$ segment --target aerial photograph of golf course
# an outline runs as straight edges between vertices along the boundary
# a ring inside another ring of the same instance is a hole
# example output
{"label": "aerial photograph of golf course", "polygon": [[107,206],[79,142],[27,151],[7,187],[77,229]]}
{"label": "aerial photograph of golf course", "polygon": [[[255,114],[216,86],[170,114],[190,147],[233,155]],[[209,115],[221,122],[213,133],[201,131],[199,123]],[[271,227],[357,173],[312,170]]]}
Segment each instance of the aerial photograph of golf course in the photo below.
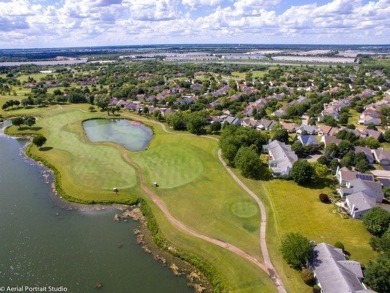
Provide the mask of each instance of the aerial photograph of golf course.
{"label": "aerial photograph of golf course", "polygon": [[33,0],[0,0],[0,293],[62,292],[71,293],[390,293],[390,0]]}

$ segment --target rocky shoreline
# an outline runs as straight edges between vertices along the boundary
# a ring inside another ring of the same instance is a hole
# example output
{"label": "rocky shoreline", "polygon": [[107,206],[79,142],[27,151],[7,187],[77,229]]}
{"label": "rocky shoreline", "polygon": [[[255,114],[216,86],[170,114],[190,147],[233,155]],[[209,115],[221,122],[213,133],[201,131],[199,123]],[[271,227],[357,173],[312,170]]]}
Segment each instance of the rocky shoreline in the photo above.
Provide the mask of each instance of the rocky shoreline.
{"label": "rocky shoreline", "polygon": [[[120,212],[113,215],[113,220],[117,222],[126,222],[130,219],[139,223],[139,227],[132,231],[137,238],[137,242],[145,252],[152,255],[154,259],[170,269],[175,276],[180,276],[185,275],[187,279],[187,283],[189,287],[193,288],[196,293],[208,293],[214,291],[212,286],[206,277],[197,269],[192,265],[187,262],[176,257],[170,253],[175,251],[174,247],[169,247],[167,251],[161,249],[153,241],[151,233],[147,227],[147,221],[140,209],[140,204],[130,206],[117,204],[112,204],[108,208],[112,208]],[[20,153],[28,163],[38,165],[43,169],[41,173],[45,183],[51,185],[52,192],[49,196],[55,201],[58,206],[67,211],[103,211],[109,206],[96,204],[89,205],[70,202],[62,198],[56,189],[55,182],[56,179],[53,171],[42,163],[31,158],[26,153],[27,143]],[[16,139],[27,140],[31,140],[31,136],[8,136]],[[101,288],[102,284],[97,284],[95,288]],[[60,216],[57,212],[56,216]]]}
{"label": "rocky shoreline", "polygon": [[190,264],[172,255],[169,251],[174,252],[175,248],[171,246],[167,251],[160,249],[154,242],[151,234],[147,227],[147,223],[145,218],[142,213],[139,205],[128,206],[124,205],[113,205],[120,213],[116,213],[113,218],[114,221],[119,222],[131,219],[139,223],[139,227],[132,231],[137,238],[137,242],[145,252],[152,255],[154,259],[170,269],[175,276],[180,276],[184,275],[187,277],[188,285],[193,288],[196,293],[204,293],[213,292],[213,288],[207,278],[198,270]]}

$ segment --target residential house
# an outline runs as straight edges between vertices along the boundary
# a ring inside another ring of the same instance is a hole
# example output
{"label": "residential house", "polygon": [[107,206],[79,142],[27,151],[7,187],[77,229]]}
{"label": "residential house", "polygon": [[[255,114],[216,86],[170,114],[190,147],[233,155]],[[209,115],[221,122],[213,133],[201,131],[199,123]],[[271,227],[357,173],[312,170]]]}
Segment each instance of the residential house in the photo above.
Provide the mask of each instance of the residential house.
{"label": "residential house", "polygon": [[372,152],[374,156],[376,162],[379,164],[383,166],[390,166],[390,151],[384,150],[383,148],[379,148],[372,151]]}
{"label": "residential house", "polygon": [[[338,189],[339,194],[343,197],[346,197],[352,194],[359,192],[363,192],[369,196],[374,200],[379,203],[383,202],[384,196],[384,192],[383,194],[382,186],[379,182],[364,180],[360,178],[358,178],[353,180],[346,183],[346,187],[342,187]],[[369,176],[373,176],[371,175],[366,175]]]}
{"label": "residential house", "polygon": [[264,130],[268,131],[272,129],[277,123],[275,121],[266,119],[262,118],[264,119],[259,120],[256,127],[259,130]]}
{"label": "residential house", "polygon": [[358,123],[361,124],[365,125],[369,125],[372,124],[376,126],[381,125],[382,122],[380,118],[379,117],[375,117],[373,113],[365,112],[363,112],[360,116]]}
{"label": "residential house", "polygon": [[299,96],[298,99],[292,101],[286,105],[285,105],[273,113],[274,116],[281,117],[285,115],[288,108],[299,104],[306,103],[309,101],[306,97],[302,96]]}
{"label": "residential house", "polygon": [[347,183],[359,178],[368,181],[374,181],[374,176],[369,174],[365,174],[351,170],[346,167],[341,167],[343,168],[338,167],[336,171],[335,177],[336,177],[340,185],[346,185]]}
{"label": "residential house", "polygon": [[319,126],[318,127],[318,134],[319,136],[332,135],[330,134],[331,132],[333,127],[325,125],[321,125]]}
{"label": "residential house", "polygon": [[248,116],[248,117],[253,115],[254,111],[256,110],[256,111],[266,106],[268,102],[266,99],[260,99],[253,102],[249,103],[243,111],[244,115]]}
{"label": "residential house", "polygon": [[368,289],[363,282],[363,273],[359,262],[347,260],[346,256],[344,254],[342,249],[333,246],[325,243],[319,243],[314,248],[314,255],[310,262],[310,266],[314,273],[316,279],[323,293],[345,293],[349,292],[360,293],[373,293],[375,292]]}
{"label": "residential house", "polygon": [[313,135],[301,135],[297,137],[299,138],[298,139],[302,144],[303,146],[314,145],[318,145],[319,143],[317,136]]}
{"label": "residential house", "polygon": [[369,164],[373,164],[375,160],[374,156],[371,149],[367,147],[357,146],[355,146],[354,149],[355,154],[362,152],[364,153]]}
{"label": "residential house", "polygon": [[355,219],[359,219],[363,217],[366,213],[376,206],[376,203],[374,199],[364,192],[359,192],[351,194],[346,198],[345,206],[348,210],[348,213]]}
{"label": "residential house", "polygon": [[331,144],[332,144],[332,143],[337,145],[338,144],[341,142],[341,139],[339,139],[335,136],[324,136],[321,138],[321,142],[324,143],[325,148],[326,147]]}
{"label": "residential house", "polygon": [[228,116],[223,122],[224,123],[226,123],[240,126],[241,124],[241,120],[238,118],[232,116]]}
{"label": "residential house", "polygon": [[366,129],[364,130],[359,130],[360,134],[360,136],[365,137],[371,137],[376,139],[377,140],[381,140],[383,138],[383,134],[382,132],[371,129]]}
{"label": "residential house", "polygon": [[298,158],[294,151],[291,150],[291,146],[275,140],[264,146],[264,150],[268,152],[272,160],[269,161],[269,167],[272,171],[274,176],[288,176],[294,163],[298,160]]}
{"label": "residential house", "polygon": [[301,125],[296,131],[296,133],[301,134],[308,134],[312,135],[317,133],[318,131],[318,127],[314,125]]}
{"label": "residential house", "polygon": [[283,121],[281,122],[280,123],[283,129],[285,129],[290,133],[295,133],[296,131],[299,127],[297,124],[293,123],[288,123]]}
{"label": "residential house", "polygon": [[245,127],[256,128],[257,124],[258,124],[258,120],[256,120],[252,118],[243,118],[245,119],[241,120],[241,126]]}

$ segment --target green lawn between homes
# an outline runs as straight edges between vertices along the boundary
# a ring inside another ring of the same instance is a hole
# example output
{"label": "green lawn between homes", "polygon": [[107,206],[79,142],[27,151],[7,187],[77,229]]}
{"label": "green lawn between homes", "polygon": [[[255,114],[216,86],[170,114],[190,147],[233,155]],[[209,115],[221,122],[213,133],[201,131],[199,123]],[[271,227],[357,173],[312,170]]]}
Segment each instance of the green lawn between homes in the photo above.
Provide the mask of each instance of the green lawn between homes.
{"label": "green lawn between homes", "polygon": [[369,245],[369,241],[371,236],[364,227],[360,220],[348,219],[343,219],[338,215],[332,213],[333,205],[321,203],[318,196],[322,192],[330,194],[332,192],[328,189],[315,189],[298,186],[295,182],[283,180],[259,181],[249,180],[239,176],[248,186],[252,190],[261,198],[266,206],[268,218],[267,233],[267,240],[268,246],[273,263],[283,280],[289,292],[312,292],[310,287],[304,284],[299,274],[288,266],[282,258],[279,251],[281,239],[286,233],[293,232],[298,232],[317,243],[324,242],[334,245],[336,241],[341,241],[345,246],[346,251],[350,253],[350,259],[361,262],[364,266],[371,260],[376,259],[376,254]]}
{"label": "green lawn between homes", "polygon": [[[260,252],[258,240],[259,224],[259,211],[255,205],[250,207],[248,197],[231,179],[216,158],[217,142],[206,138],[183,134],[178,135],[165,133],[161,127],[151,121],[146,123],[153,127],[155,136],[147,150],[142,152],[128,152],[129,157],[135,160],[144,170],[149,184],[158,180],[160,187],[154,190],[166,203],[173,216],[200,233],[229,242],[241,248],[250,254],[260,258]],[[89,202],[130,202],[143,195],[133,168],[122,159],[118,146],[109,143],[97,144],[90,143],[85,136],[81,121],[92,118],[106,118],[108,114],[99,112],[92,113],[87,111],[89,105],[68,105],[63,107],[55,106],[48,108],[0,112],[3,116],[32,115],[38,117],[37,122],[33,129],[23,128],[19,130],[13,126],[7,129],[7,133],[16,135],[41,133],[48,138],[44,151],[40,151],[34,146],[29,147],[29,153],[32,157],[43,160],[58,170],[60,178],[60,188],[64,190],[71,200]],[[276,289],[266,274],[254,266],[227,251],[184,234],[170,225],[160,213],[157,208],[153,208],[165,237],[177,247],[197,254],[214,265],[217,271],[234,291],[243,292],[272,292]],[[249,211],[244,215],[232,212],[232,206],[240,206],[244,200],[246,207],[238,212]],[[115,186],[120,189],[119,195],[115,195],[111,190]],[[143,119],[124,112],[122,116]]]}

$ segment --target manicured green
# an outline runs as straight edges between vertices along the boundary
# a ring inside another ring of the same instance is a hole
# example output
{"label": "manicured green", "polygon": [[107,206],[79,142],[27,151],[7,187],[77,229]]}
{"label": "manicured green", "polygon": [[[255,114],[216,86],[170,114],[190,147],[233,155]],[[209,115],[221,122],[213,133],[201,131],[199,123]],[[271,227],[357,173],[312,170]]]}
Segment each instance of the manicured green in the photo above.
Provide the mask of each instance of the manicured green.
{"label": "manicured green", "polygon": [[233,203],[231,206],[231,210],[236,216],[244,218],[251,217],[257,214],[258,213],[258,209],[256,205],[252,202],[248,200],[244,200]]}

